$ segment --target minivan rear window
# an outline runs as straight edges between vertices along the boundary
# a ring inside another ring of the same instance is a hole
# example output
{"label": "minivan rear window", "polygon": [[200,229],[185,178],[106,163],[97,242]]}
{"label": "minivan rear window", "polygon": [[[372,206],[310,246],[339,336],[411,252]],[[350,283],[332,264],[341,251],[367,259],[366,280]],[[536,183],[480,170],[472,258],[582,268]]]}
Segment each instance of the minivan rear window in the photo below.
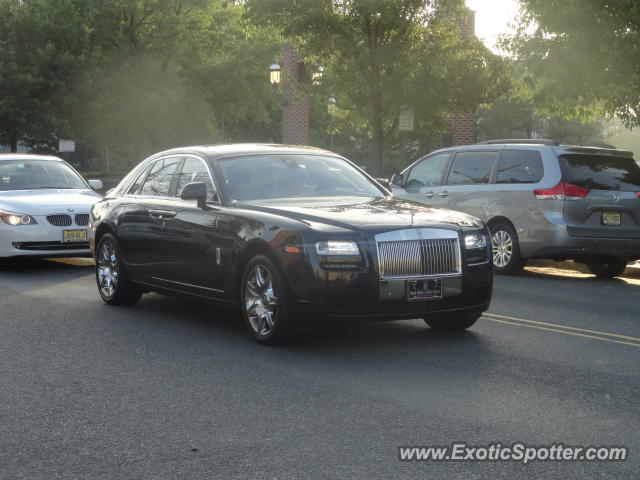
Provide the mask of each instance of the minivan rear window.
{"label": "minivan rear window", "polygon": [[585,188],[601,190],[634,191],[640,191],[640,167],[633,158],[627,157],[600,155],[561,155],[560,162],[564,182]]}

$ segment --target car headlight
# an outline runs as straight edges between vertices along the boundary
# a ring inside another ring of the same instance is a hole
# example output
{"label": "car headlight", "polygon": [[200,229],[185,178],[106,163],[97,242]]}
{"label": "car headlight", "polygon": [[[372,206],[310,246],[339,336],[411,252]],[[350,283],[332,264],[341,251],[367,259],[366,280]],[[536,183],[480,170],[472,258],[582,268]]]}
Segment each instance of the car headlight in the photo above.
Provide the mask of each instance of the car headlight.
{"label": "car headlight", "polygon": [[483,232],[475,232],[466,234],[464,238],[465,248],[468,249],[477,249],[482,248],[486,246],[486,238]]}
{"label": "car headlight", "polygon": [[26,214],[22,214],[7,212],[0,210],[0,218],[7,224],[13,226],[36,224],[36,220],[32,217]]}
{"label": "car headlight", "polygon": [[322,256],[334,256],[338,255],[343,256],[348,256],[359,255],[359,250],[357,245],[355,242],[345,241],[324,241],[316,243],[316,252]]}

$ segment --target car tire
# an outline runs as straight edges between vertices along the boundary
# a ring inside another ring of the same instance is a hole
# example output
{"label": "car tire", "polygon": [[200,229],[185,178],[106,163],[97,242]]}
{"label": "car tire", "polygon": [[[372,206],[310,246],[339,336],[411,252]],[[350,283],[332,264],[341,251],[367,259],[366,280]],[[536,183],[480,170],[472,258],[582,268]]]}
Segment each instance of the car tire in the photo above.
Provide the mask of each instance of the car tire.
{"label": "car tire", "polygon": [[106,234],[101,237],[96,250],[95,267],[95,273],[98,290],[101,297],[107,304],[114,305],[132,305],[138,302],[142,294],[141,290],[129,277],[122,259],[122,252],[118,242],[115,236],[111,234]]}
{"label": "car tire", "polygon": [[240,306],[245,325],[257,342],[268,345],[286,344],[295,339],[297,328],[290,299],[291,295],[284,274],[278,265],[268,257],[263,255],[259,255],[251,259],[245,268],[240,285]]}
{"label": "car tire", "polygon": [[588,262],[587,265],[588,269],[599,278],[608,279],[616,277],[622,274],[625,270],[627,266],[627,260],[610,260],[608,261]]}
{"label": "car tire", "polygon": [[481,314],[456,315],[448,315],[443,317],[433,318],[425,317],[424,320],[432,329],[440,331],[450,331],[463,330],[468,328],[475,324]]}
{"label": "car tire", "polygon": [[508,223],[504,222],[500,222],[490,228],[492,245],[492,256],[494,272],[499,274],[510,275],[516,274],[520,272],[526,264],[526,259],[523,259],[520,253],[518,238],[514,228]]}

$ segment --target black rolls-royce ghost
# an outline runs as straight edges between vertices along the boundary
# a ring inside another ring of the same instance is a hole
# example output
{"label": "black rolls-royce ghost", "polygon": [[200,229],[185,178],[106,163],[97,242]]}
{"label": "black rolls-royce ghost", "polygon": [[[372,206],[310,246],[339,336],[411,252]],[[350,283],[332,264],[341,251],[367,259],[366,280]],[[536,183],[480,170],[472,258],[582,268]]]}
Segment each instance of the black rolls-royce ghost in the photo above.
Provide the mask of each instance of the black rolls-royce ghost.
{"label": "black rolls-royce ghost", "polygon": [[487,229],[481,221],[461,213],[430,208],[394,198],[384,186],[349,161],[336,154],[315,148],[254,144],[180,148],[158,153],[143,161],[91,210],[90,243],[94,254],[99,295],[109,304],[134,304],[146,292],[185,294],[239,306],[249,331],[260,343],[278,343],[291,339],[299,323],[312,318],[408,319],[421,317],[435,329],[462,329],[471,326],[489,305],[492,289],[491,247]]}

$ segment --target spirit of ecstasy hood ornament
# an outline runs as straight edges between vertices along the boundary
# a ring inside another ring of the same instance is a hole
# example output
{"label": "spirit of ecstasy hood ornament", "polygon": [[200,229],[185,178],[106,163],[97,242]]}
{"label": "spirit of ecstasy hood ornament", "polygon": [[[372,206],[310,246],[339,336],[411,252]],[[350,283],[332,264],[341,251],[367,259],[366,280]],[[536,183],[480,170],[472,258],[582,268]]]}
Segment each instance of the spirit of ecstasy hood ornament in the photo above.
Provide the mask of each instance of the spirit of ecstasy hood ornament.
{"label": "spirit of ecstasy hood ornament", "polygon": [[414,222],[414,217],[417,212],[414,210],[410,210],[411,220],[410,226],[413,226]]}

